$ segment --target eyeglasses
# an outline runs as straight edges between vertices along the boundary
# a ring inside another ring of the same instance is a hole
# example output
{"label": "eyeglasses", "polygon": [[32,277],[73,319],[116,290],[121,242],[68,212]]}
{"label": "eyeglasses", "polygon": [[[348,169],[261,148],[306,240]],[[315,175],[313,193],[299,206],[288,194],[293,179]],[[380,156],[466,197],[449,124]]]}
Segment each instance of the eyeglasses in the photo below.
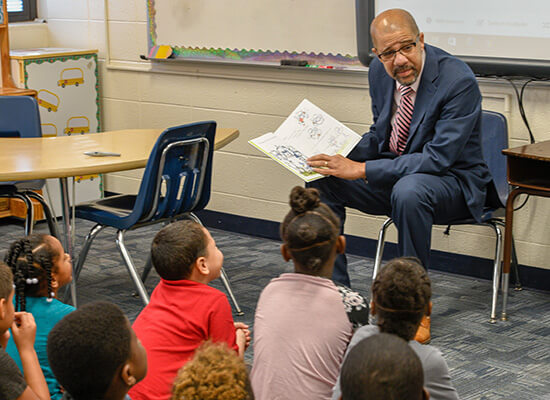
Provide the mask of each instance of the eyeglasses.
{"label": "eyeglasses", "polygon": [[405,56],[410,55],[416,47],[419,37],[418,35],[413,42],[404,45],[398,49],[396,50],[391,50],[378,54],[378,58],[383,62],[388,62],[393,60],[398,52]]}

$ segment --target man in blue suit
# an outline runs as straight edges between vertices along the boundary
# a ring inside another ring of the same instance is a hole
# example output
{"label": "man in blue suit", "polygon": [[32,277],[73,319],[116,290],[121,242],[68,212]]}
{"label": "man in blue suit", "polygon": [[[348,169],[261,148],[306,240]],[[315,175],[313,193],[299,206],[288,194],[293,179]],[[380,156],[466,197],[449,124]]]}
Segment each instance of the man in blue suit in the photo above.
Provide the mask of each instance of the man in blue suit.
{"label": "man in blue suit", "polygon": [[[457,219],[471,218],[480,219],[486,195],[486,188],[491,178],[483,158],[480,144],[481,96],[475,77],[466,64],[442,50],[424,43],[424,35],[419,30],[414,19],[406,10],[392,9],[379,14],[370,25],[376,58],[370,63],[368,75],[373,117],[373,124],[347,158],[322,154],[311,157],[308,161],[315,171],[329,177],[308,184],[320,190],[323,201],[336,212],[344,223],[346,206],[371,214],[391,216],[398,230],[398,245],[400,256],[417,256],[425,267],[429,266],[432,224],[444,224]],[[349,285],[345,256],[336,261],[333,280]]]}

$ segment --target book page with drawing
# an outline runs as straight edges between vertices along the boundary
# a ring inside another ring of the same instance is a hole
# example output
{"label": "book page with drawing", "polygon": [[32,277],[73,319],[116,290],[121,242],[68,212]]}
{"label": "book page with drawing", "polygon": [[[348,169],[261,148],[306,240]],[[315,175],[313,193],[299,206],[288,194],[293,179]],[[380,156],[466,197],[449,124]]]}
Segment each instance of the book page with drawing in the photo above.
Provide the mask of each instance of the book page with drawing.
{"label": "book page with drawing", "polygon": [[346,157],[362,137],[304,98],[300,104],[281,125],[275,132],[271,132],[249,141],[249,143],[307,182],[313,181],[322,178],[323,175],[313,172],[306,162],[307,158],[320,153],[331,155],[340,154]]}

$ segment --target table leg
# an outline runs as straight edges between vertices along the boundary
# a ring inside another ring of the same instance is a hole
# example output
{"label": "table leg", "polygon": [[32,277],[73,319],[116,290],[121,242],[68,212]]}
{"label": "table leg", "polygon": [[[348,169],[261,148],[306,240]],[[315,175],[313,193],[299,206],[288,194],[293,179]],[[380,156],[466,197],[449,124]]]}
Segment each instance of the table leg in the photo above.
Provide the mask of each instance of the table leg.
{"label": "table leg", "polygon": [[[63,224],[64,236],[64,244],[65,250],[70,256],[71,260],[74,260],[72,236],[71,228],[70,213],[70,202],[68,188],[68,177],[64,177],[59,179],[60,187],[60,192],[62,207]],[[70,284],[71,294],[71,299],[74,307],[77,307],[76,288],[76,279],[74,279],[74,264],[73,267],[73,279]]]}
{"label": "table leg", "polygon": [[509,277],[511,258],[512,232],[513,232],[513,221],[514,201],[517,196],[523,192],[519,187],[510,192],[506,202],[505,221],[505,228],[504,243],[503,258],[502,279],[503,301],[501,320],[507,320],[507,311],[506,313],[508,291]]}

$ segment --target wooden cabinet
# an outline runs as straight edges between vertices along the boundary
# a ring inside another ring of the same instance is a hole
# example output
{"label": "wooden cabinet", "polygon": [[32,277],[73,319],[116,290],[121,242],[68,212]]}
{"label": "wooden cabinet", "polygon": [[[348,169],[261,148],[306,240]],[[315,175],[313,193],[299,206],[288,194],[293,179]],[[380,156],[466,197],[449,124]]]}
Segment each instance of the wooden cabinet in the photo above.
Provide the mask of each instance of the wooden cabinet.
{"label": "wooden cabinet", "polygon": [[[0,218],[2,218],[10,216],[14,216],[20,218],[26,218],[26,206],[23,201],[15,198],[0,198]],[[36,200],[32,200],[34,212],[33,216],[35,221],[44,219],[44,215],[43,210],[41,206]],[[40,193],[43,191],[38,191],[36,192]]]}

